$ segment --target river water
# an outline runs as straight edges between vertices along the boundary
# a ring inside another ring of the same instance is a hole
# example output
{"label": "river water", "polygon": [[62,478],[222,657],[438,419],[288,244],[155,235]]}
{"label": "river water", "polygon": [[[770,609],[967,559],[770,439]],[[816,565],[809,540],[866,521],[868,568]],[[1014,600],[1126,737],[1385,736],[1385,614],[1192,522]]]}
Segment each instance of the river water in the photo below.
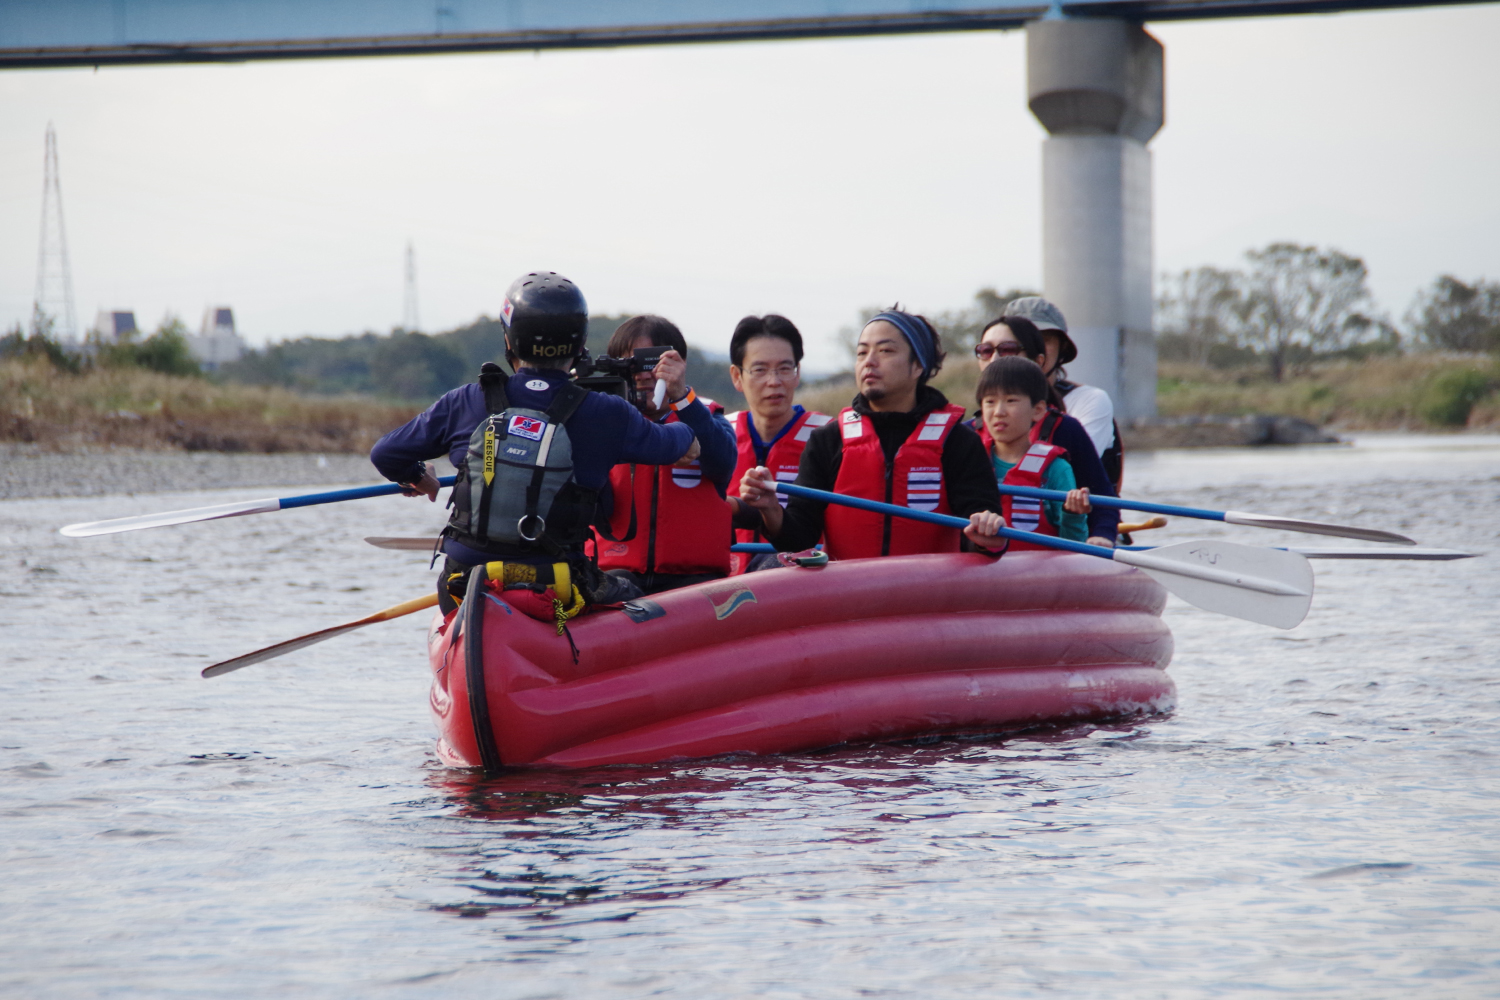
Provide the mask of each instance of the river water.
{"label": "river water", "polygon": [[[979,740],[838,748],[816,753],[571,772],[519,772],[486,782],[436,764],[426,704],[425,615],[386,624],[209,682],[197,677],[202,665],[420,595],[430,580],[420,556],[365,547],[362,535],[435,532],[441,513],[422,501],[388,498],[79,541],[54,533],[66,523],[267,495],[253,490],[0,502],[0,997],[719,997],[1483,997],[1500,993],[1500,437],[1385,437],[1341,447],[1132,455],[1127,484],[1138,497],[1397,528],[1427,544],[1496,551],[1491,557],[1452,563],[1316,562],[1318,594],[1307,622],[1288,633],[1170,604],[1180,705],[1168,718]],[[1253,543],[1340,543],[1175,519],[1156,541],[1215,535]]]}

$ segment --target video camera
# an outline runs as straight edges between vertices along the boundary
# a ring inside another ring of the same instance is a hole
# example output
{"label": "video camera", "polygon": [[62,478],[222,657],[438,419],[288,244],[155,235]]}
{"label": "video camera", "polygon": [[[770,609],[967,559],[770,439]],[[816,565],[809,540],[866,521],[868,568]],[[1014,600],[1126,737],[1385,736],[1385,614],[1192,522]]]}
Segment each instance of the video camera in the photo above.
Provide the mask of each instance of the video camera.
{"label": "video camera", "polygon": [[643,408],[650,400],[651,390],[638,390],[635,386],[635,374],[653,371],[661,355],[671,348],[660,346],[634,349],[630,358],[603,356],[592,358],[586,348],[578,357],[573,366],[576,384],[585,389],[619,396],[638,408]]}

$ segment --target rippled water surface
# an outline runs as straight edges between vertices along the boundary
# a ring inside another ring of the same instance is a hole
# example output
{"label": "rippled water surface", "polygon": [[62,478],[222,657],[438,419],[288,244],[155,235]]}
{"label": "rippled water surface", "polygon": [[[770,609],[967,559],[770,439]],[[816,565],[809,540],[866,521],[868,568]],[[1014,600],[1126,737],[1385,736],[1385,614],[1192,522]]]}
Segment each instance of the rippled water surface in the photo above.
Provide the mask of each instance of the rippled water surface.
{"label": "rippled water surface", "polygon": [[[392,498],[85,540],[58,537],[59,524],[265,495],[254,491],[0,502],[0,995],[8,997],[1219,997],[1484,997],[1500,992],[1500,555],[1457,563],[1316,563],[1319,593],[1308,621],[1287,633],[1169,604],[1180,706],[1170,718],[1010,737],[574,772],[520,772],[486,782],[434,762],[420,615],[208,682],[196,674],[207,663],[417,596],[429,585],[421,557],[363,546],[362,535],[434,532],[441,515],[427,504]],[[1396,527],[1428,544],[1500,551],[1500,439],[1379,437],[1345,448],[1134,455],[1126,484],[1153,499]],[[1157,540],[1213,535],[1261,544],[1337,542],[1177,520]]]}

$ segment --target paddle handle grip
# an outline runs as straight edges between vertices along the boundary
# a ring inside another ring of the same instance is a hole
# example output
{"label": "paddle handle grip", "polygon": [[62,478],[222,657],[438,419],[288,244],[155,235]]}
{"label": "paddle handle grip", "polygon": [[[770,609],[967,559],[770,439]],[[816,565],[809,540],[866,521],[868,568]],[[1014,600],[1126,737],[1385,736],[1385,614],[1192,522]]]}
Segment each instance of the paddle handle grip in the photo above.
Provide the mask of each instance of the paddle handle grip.
{"label": "paddle handle grip", "polygon": [[[970,526],[967,519],[894,505],[778,481],[775,489],[790,496],[800,497],[953,528],[961,530]],[[1000,537],[1112,560],[1113,549],[1041,534],[1003,527],[996,532]]]}
{"label": "paddle handle grip", "polygon": [[[359,499],[398,494],[402,488],[398,483],[385,484],[283,498],[279,500],[279,509],[289,509]],[[456,480],[457,476],[448,476],[437,479],[440,487],[452,486]]]}

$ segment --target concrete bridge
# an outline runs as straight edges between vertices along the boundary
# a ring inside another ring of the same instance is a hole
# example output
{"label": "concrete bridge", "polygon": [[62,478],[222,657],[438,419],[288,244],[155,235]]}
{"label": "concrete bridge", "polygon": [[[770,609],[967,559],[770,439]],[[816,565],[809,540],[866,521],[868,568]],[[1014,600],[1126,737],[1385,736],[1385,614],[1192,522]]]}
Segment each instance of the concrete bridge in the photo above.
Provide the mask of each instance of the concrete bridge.
{"label": "concrete bridge", "polygon": [[1114,0],[1051,4],[1016,0],[5,0],[0,6],[0,69],[601,47],[1025,28],[1027,35],[1029,108],[1050,134],[1043,144],[1043,282],[1045,294],[1063,308],[1081,354],[1069,371],[1077,379],[1109,390],[1123,419],[1153,415],[1157,365],[1153,335],[1152,166],[1148,144],[1164,123],[1163,48],[1142,25],[1152,21],[1331,12],[1440,5],[1400,0]]}

